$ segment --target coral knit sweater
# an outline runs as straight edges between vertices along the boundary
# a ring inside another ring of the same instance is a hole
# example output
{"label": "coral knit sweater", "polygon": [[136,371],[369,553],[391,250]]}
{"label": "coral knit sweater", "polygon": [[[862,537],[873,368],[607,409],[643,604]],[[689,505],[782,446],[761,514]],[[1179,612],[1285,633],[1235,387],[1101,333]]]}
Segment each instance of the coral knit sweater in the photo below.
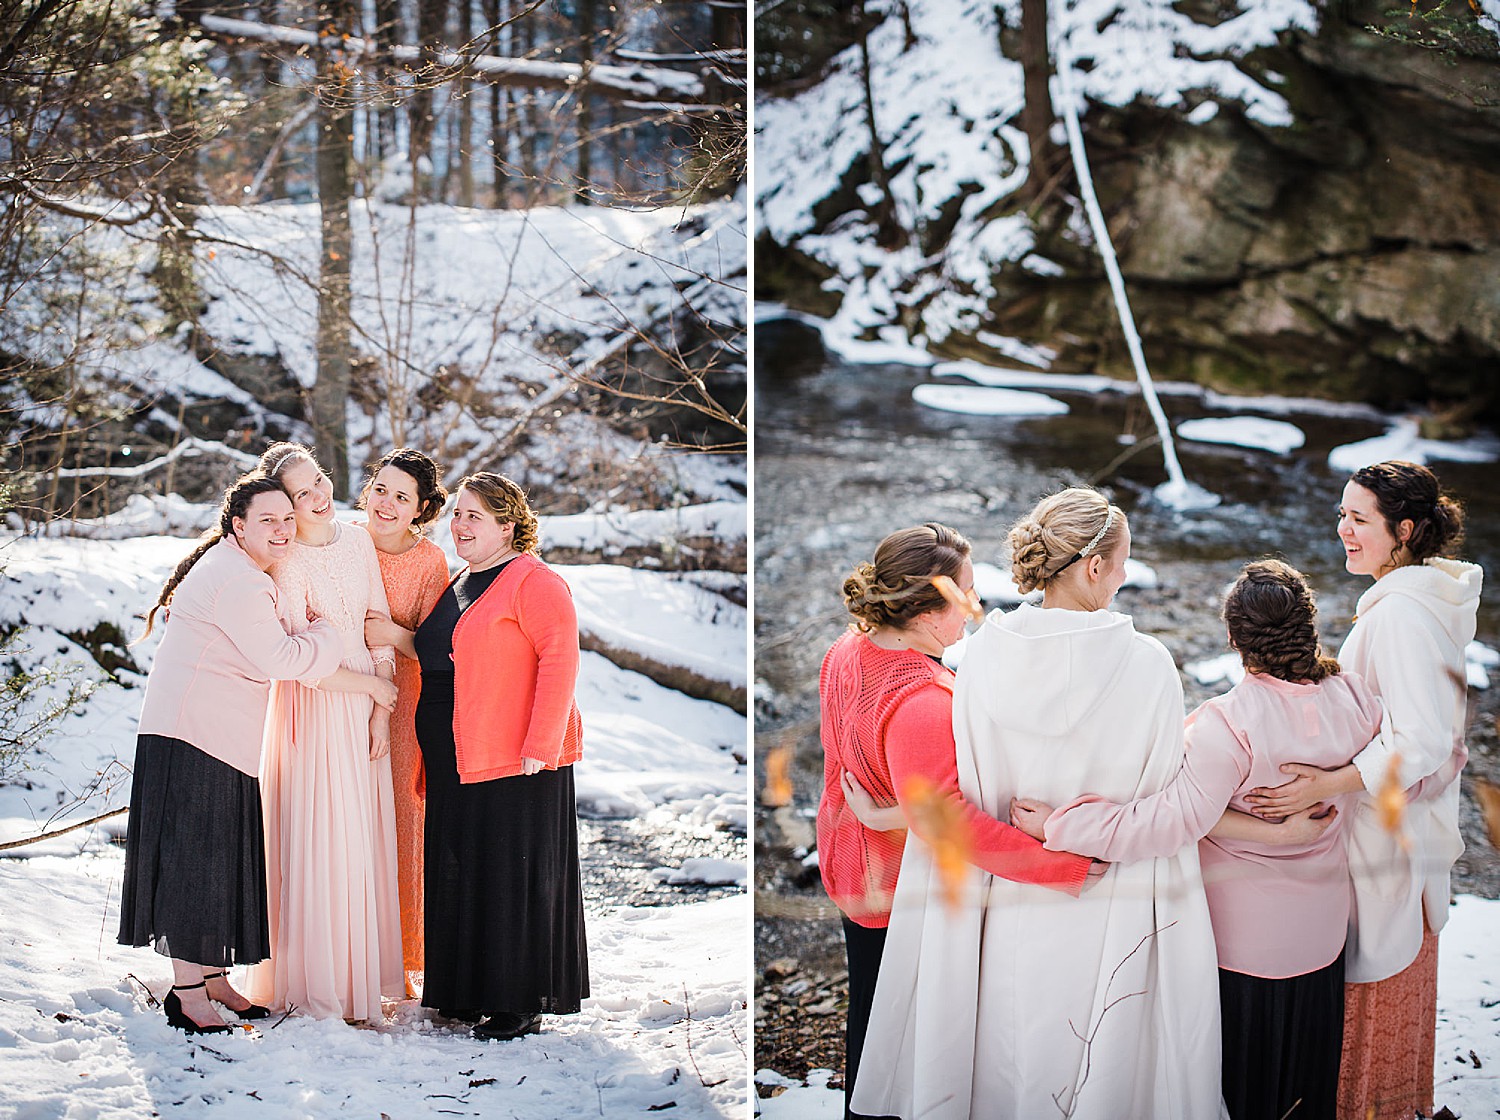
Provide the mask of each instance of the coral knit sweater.
{"label": "coral knit sweater", "polygon": [[[871,928],[887,927],[905,840],[903,830],[875,832],[862,825],[845,803],[840,779],[846,770],[882,804],[900,804],[912,828],[930,844],[939,838],[927,834],[927,821],[936,816],[955,821],[967,839],[969,861],[996,876],[1079,894],[1091,861],[1068,853],[1050,852],[1022,832],[987,815],[964,798],[959,789],[952,721],[952,672],[916,650],[884,650],[863,634],[852,630],[835,642],[824,660],[820,676],[821,736],[825,754],[825,784],[817,819],[819,865],[825,888],[833,901],[854,923]],[[913,814],[909,802],[913,777],[931,783],[948,805],[942,814]]]}
{"label": "coral knit sweater", "polygon": [[562,577],[531,553],[512,560],[458,621],[452,637],[455,684],[454,730],[457,767],[463,785],[522,774],[522,757],[538,759],[550,770],[573,764],[582,756],[582,722],[574,697],[580,659],[578,625],[570,590]]}

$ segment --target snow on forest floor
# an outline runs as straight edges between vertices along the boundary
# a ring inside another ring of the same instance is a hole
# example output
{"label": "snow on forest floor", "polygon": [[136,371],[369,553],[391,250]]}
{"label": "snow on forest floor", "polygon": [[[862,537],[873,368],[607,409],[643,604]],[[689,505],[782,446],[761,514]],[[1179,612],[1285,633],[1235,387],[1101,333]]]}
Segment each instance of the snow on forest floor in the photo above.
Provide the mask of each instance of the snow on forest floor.
{"label": "snow on forest floor", "polygon": [[[1437,1108],[1446,1106],[1454,1115],[1471,1120],[1500,1113],[1500,981],[1500,901],[1461,895],[1456,899],[1440,939],[1438,1012],[1434,1101]],[[787,1078],[771,1070],[757,1070],[756,1080],[759,1087],[784,1087],[778,1095],[758,1102],[759,1115],[771,1120],[835,1120],[843,1115],[844,1092],[827,1088],[834,1071],[811,1070],[806,1083]]]}
{"label": "snow on forest floor", "polygon": [[[123,853],[111,840],[124,833],[123,815],[0,858],[0,1117],[132,1117],[155,1114],[275,1117],[497,1115],[537,1118],[627,1114],[667,1108],[680,1117],[743,1116],[749,1088],[750,901],[744,894],[659,907],[591,906],[588,923],[593,994],[580,1015],[545,1020],[545,1033],[506,1044],[484,1044],[424,1017],[413,1001],[388,1006],[387,1022],[372,1030],[293,1017],[274,1029],[198,1044],[169,1029],[132,975],[161,996],[170,982],[165,958],[114,944]],[[747,819],[744,717],[724,706],[688,697],[586,652],[577,693],[587,730],[585,759],[575,769],[581,815],[632,818],[647,829],[670,833],[744,835]],[[76,660],[92,680],[103,675],[87,652],[70,639],[107,622],[131,638],[169,570],[192,546],[183,538],[154,536],[114,540],[16,538],[0,543],[0,629],[23,623],[22,647],[7,653],[28,671]],[[0,786],[0,843],[124,806],[143,679],[126,668],[56,726],[23,783]],[[674,591],[655,597],[660,609],[682,611],[678,645],[704,665],[743,674],[744,610],[725,600],[710,604]],[[663,882],[744,882],[745,859],[688,860],[656,871]],[[155,649],[155,637],[122,653],[145,670]],[[623,624],[613,638],[625,646],[658,641]],[[586,595],[593,566],[560,569]],[[638,573],[665,582],[668,573]]]}

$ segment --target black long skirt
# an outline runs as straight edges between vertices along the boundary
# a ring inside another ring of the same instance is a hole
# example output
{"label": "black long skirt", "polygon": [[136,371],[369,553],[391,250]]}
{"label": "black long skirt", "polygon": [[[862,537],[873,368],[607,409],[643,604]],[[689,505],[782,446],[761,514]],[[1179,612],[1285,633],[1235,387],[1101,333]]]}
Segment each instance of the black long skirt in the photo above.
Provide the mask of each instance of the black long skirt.
{"label": "black long skirt", "polygon": [[1223,1043],[1223,1094],[1231,1120],[1331,1120],[1335,1115],[1344,1021],[1344,956],[1342,952],[1332,964],[1310,973],[1285,979],[1265,979],[1225,970],[1219,970]]}
{"label": "black long skirt", "polygon": [[425,884],[425,970],[422,1004],[434,1008],[557,1014],[576,1013],[589,989],[572,767],[463,785],[456,770],[451,677],[425,673],[414,722],[426,769]]}
{"label": "black long skirt", "polygon": [[867,1034],[887,932],[886,927],[864,927],[842,915],[848,970],[848,1009],[846,1022],[845,1093],[845,1117],[851,1120],[864,1120],[850,1109],[848,1103],[854,1092],[862,1050]]}
{"label": "black long skirt", "polygon": [[151,734],[138,735],[129,811],[118,942],[129,946],[153,945],[160,954],[201,965],[222,967],[259,962],[270,956],[266,867],[259,781],[179,739]]}

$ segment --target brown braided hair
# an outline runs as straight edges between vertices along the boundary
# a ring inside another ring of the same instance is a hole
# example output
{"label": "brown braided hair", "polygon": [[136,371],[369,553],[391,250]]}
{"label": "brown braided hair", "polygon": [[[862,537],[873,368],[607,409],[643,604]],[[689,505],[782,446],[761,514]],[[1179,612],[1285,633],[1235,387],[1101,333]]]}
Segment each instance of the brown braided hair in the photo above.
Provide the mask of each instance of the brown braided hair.
{"label": "brown braided hair", "polygon": [[448,492],[442,484],[440,468],[429,456],[412,448],[400,447],[389,451],[371,466],[357,501],[357,508],[366,510],[370,491],[376,477],[384,467],[391,466],[409,475],[416,482],[419,510],[412,522],[412,530],[418,530],[437,518],[448,498]]}
{"label": "brown braided hair", "polygon": [[872,562],[861,562],[843,582],[843,596],[848,611],[855,617],[857,629],[867,633],[882,627],[905,629],[922,613],[946,608],[948,602],[930,581],[933,576],[944,575],[957,580],[963,564],[971,552],[971,543],[957,531],[939,523],[931,522],[893,532],[879,543]]}
{"label": "brown braided hair", "polygon": [[1314,596],[1301,572],[1280,560],[1268,559],[1247,564],[1225,598],[1221,616],[1227,626],[1230,642],[1238,652],[1246,669],[1289,681],[1320,681],[1341,672],[1337,659],[1323,655],[1317,631],[1317,615]]}
{"label": "brown braided hair", "polygon": [[1445,554],[1460,542],[1464,529],[1464,517],[1461,505],[1454,498],[1442,493],[1436,475],[1425,466],[1405,461],[1391,460],[1365,467],[1355,471],[1349,480],[1372,493],[1390,534],[1399,541],[1398,527],[1402,520],[1412,520],[1413,528],[1407,541],[1397,547],[1391,561],[1399,566],[1422,562],[1428,558]]}
{"label": "brown braided hair", "polygon": [[539,523],[535,513],[529,505],[525,491],[513,481],[495,472],[481,471],[467,476],[460,481],[457,490],[468,490],[479,500],[480,504],[502,524],[514,523],[512,546],[517,552],[536,554],[539,550]]}
{"label": "brown braided hair", "polygon": [[233,534],[233,520],[247,518],[250,505],[257,496],[268,493],[286,493],[279,482],[256,470],[240,477],[224,491],[217,524],[203,535],[195,549],[178,564],[166,582],[157,600],[145,617],[146,628],[136,641],[143,641],[153,630],[155,616],[159,610],[169,605],[175,590],[195,564],[216,544]]}

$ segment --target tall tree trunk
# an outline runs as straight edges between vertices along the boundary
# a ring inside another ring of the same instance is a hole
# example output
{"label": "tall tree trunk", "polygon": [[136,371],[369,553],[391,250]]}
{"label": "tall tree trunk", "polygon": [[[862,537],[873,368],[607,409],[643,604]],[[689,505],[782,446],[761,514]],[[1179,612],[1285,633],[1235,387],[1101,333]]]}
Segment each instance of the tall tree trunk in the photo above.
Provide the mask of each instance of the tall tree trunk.
{"label": "tall tree trunk", "polygon": [[[382,99],[376,102],[374,138],[377,159],[382,162],[395,155],[397,148],[397,109]],[[402,41],[400,22],[400,0],[374,0],[376,24],[372,38],[386,50]]]}
{"label": "tall tree trunk", "polygon": [[[456,85],[456,102],[454,108],[457,113],[457,150],[453,157],[456,161],[458,184],[458,206],[471,208],[475,205],[472,142],[472,122],[473,106],[470,99],[471,84],[467,76],[460,76]],[[458,42],[468,49],[473,36],[472,0],[458,0]]]}
{"label": "tall tree trunk", "polygon": [[[534,197],[538,189],[536,156],[537,130],[537,113],[536,100],[539,95],[535,90],[521,94],[517,124],[521,166],[528,200]],[[526,17],[514,26],[512,32],[513,41],[519,39],[517,57],[529,58],[535,44],[533,17]]]}
{"label": "tall tree trunk", "polygon": [[[350,487],[347,412],[353,357],[351,307],[352,232],[349,206],[353,195],[353,138],[348,106],[349,78],[327,54],[319,64],[320,105],[316,117],[317,139],[316,165],[321,229],[316,355],[316,378],[311,395],[310,419],[320,460],[332,478],[336,496],[347,499]],[[329,6],[330,19],[336,27],[352,27],[353,7],[351,0],[337,0]]]}
{"label": "tall tree trunk", "polygon": [[[492,207],[505,208],[509,174],[508,113],[511,99],[510,90],[496,85],[491,87],[489,101],[489,141],[493,179]],[[508,5],[501,0],[484,0],[485,19],[489,28],[489,53],[498,56],[505,54],[505,45],[502,41],[501,23],[507,13]]]}
{"label": "tall tree trunk", "polygon": [[1062,152],[1051,140],[1051,130],[1055,117],[1050,97],[1049,83],[1051,71],[1048,42],[1048,19],[1047,0],[1021,0],[1021,60],[1023,68],[1024,104],[1021,115],[1022,128],[1028,139],[1031,164],[1024,190],[1025,202],[1037,201],[1062,163]]}
{"label": "tall tree trunk", "polygon": [[[435,131],[435,101],[431,84],[435,71],[429,66],[424,66],[418,77],[419,88],[415,90],[410,102],[410,138],[409,155],[411,162],[415,197],[420,200],[432,200],[432,141]],[[417,31],[420,45],[429,55],[441,45],[446,25],[447,0],[417,0]],[[428,168],[424,174],[424,162]]]}
{"label": "tall tree trunk", "polygon": [[878,243],[888,248],[904,244],[907,238],[906,232],[899,223],[884,154],[884,145],[881,139],[876,119],[868,40],[871,24],[865,13],[863,0],[854,5],[854,18],[858,20],[858,39],[860,50],[860,71],[868,139],[868,165],[871,181],[879,190],[879,199],[872,210],[871,217],[876,227]]}
{"label": "tall tree trunk", "polygon": [[[593,109],[591,95],[586,87],[578,91],[575,121],[577,135],[575,193],[576,202],[587,205],[592,201],[591,192],[593,176],[592,155]],[[586,74],[594,61],[597,28],[597,10],[595,0],[576,0],[577,22],[580,39],[580,60]]]}

